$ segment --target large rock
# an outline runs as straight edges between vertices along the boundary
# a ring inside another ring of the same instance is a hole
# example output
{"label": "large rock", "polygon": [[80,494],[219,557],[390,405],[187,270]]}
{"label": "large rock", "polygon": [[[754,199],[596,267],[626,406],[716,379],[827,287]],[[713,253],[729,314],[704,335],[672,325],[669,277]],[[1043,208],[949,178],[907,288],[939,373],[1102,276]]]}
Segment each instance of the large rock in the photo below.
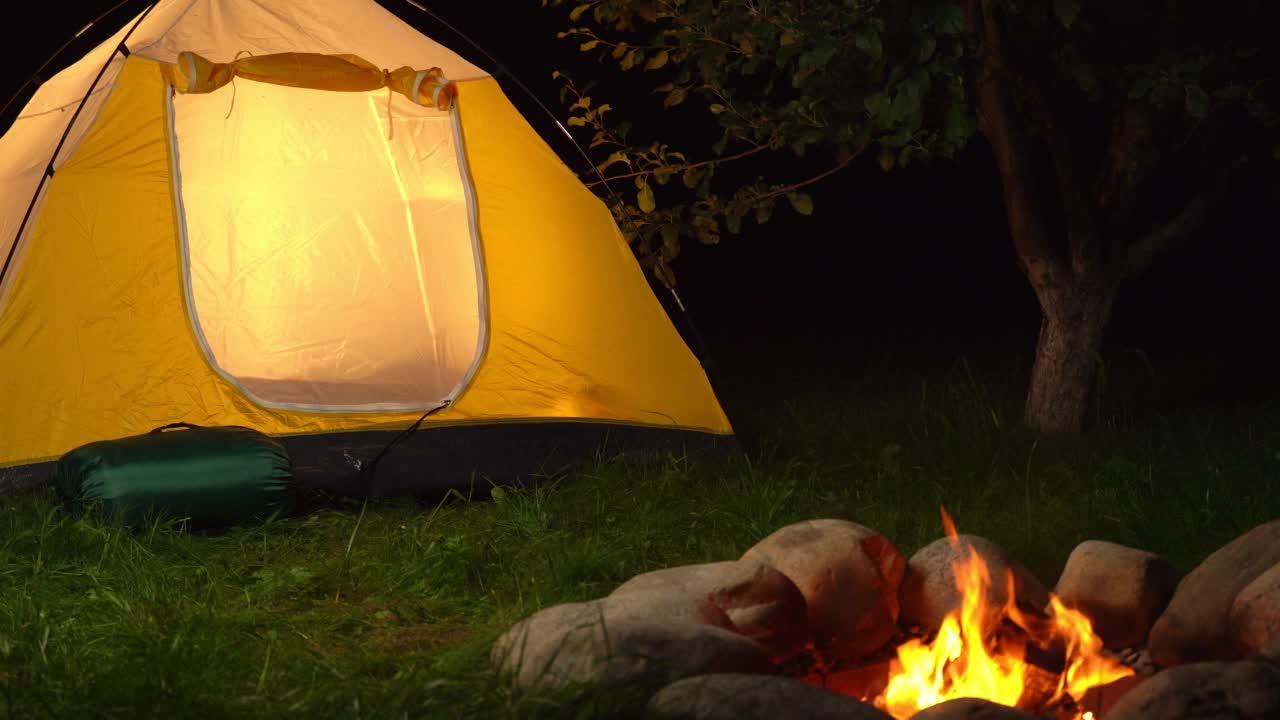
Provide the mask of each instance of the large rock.
{"label": "large rock", "polygon": [[1273,642],[1280,640],[1280,564],[1277,564],[1243,588],[1233,601],[1229,613],[1229,626],[1230,636],[1235,648],[1245,656],[1257,654]]}
{"label": "large rock", "polygon": [[1107,713],[1106,720],[1274,720],[1280,717],[1280,666],[1262,661],[1192,663],[1162,671],[1126,694]]}
{"label": "large rock", "polygon": [[684,679],[666,687],[651,699],[647,709],[655,716],[675,720],[772,720],[783,718],[790,720],[891,720],[890,715],[848,696],[794,679],[740,674],[713,674]]}
{"label": "large rock", "polygon": [[795,656],[808,641],[807,610],[805,599],[793,582],[776,569],[764,562],[729,561],[674,567],[637,575],[614,590],[610,597],[641,593],[659,592],[687,597],[697,603],[704,602],[718,609],[727,622],[725,628],[755,640],[769,649],[779,661]]}
{"label": "large rock", "polygon": [[[666,619],[641,610],[635,603],[617,603],[607,599],[581,603],[571,603],[546,608],[517,623],[494,643],[489,658],[499,672],[512,674],[516,685],[523,688],[550,688],[585,683],[603,686],[642,683],[667,683],[690,676],[716,672],[771,673],[774,668],[769,651],[757,642],[722,628],[677,617]],[[625,597],[644,600],[647,593],[636,593]]]}
{"label": "large rock", "polygon": [[1104,541],[1092,540],[1080,544],[1071,552],[1054,592],[1064,604],[1079,610],[1091,619],[1094,630],[1108,648],[1117,649],[1132,647],[1144,644],[1151,627],[1170,599],[1178,579],[1175,569],[1165,560],[1156,554]]}
{"label": "large rock", "polygon": [[987,589],[988,625],[996,623],[1007,599],[1006,573],[1013,572],[1017,603],[1025,610],[1043,611],[1049,603],[1049,593],[1042,583],[1024,566],[997,544],[981,537],[961,533],[956,542],[944,537],[919,550],[909,561],[901,592],[902,608],[900,622],[907,627],[917,626],[929,632],[938,629],[947,614],[960,608],[962,598],[956,586],[954,567],[956,562],[968,558],[970,552],[975,552],[985,562],[990,583]]}
{"label": "large rock", "polygon": [[1209,555],[1202,563],[1180,581],[1170,602],[1151,630],[1148,642],[1152,658],[1157,665],[1165,667],[1202,660],[1238,658],[1239,654],[1230,638],[1230,612],[1233,601],[1242,590],[1266,571],[1280,562],[1280,519],[1258,526]]}
{"label": "large rock", "polygon": [[935,705],[912,716],[912,720],[1038,720],[1036,716],[1019,709],[974,698],[960,698]]}
{"label": "large rock", "polygon": [[906,561],[900,551],[884,536],[863,526],[845,520],[822,519],[797,523],[781,528],[759,542],[743,555],[742,561],[763,561],[777,569],[794,583],[805,598],[811,639],[817,651],[830,659],[859,658],[883,646],[895,634],[898,612],[898,593]]}
{"label": "large rock", "polygon": [[1131,675],[1100,686],[1095,686],[1087,690],[1082,697],[1077,698],[1077,710],[1091,712],[1095,718],[1108,718],[1112,708],[1128,694],[1148,680],[1149,676]]}
{"label": "large rock", "polygon": [[1259,652],[1259,657],[1273,662],[1280,663],[1280,636],[1266,644]]}

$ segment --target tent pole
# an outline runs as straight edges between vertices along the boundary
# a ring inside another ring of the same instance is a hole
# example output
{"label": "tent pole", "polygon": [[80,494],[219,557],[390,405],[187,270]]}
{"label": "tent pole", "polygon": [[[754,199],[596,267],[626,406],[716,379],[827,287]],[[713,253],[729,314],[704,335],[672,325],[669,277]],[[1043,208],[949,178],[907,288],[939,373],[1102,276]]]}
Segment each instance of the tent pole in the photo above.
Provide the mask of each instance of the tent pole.
{"label": "tent pole", "polygon": [[32,197],[3,264],[0,268],[0,288],[2,288],[4,280],[16,255],[17,248],[46,182],[55,172],[53,166],[69,135],[89,98],[96,89],[99,82],[118,53],[128,55],[127,42],[137,28],[156,6],[160,0],[153,0],[129,29],[117,47],[112,51],[85,93],[64,130]]}
{"label": "tent pole", "polygon": [[[557,117],[524,82],[476,41],[431,10],[416,0],[403,0],[408,4],[423,12],[468,43],[486,57],[493,65],[498,74],[505,75],[550,118],[567,138],[603,186],[612,201],[621,211],[632,231],[639,236],[639,228],[628,210],[623,199],[617,194],[586,151]],[[689,329],[697,349],[696,356],[709,374],[713,365],[707,344],[698,330],[688,309],[673,287],[667,287]]]}

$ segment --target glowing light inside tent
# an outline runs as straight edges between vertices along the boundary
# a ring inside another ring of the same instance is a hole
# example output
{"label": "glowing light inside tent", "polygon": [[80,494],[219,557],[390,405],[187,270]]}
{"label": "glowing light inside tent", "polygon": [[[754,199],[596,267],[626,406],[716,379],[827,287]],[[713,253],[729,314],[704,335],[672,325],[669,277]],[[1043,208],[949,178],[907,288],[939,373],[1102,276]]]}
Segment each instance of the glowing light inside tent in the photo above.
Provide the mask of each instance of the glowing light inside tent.
{"label": "glowing light inside tent", "polygon": [[475,359],[481,327],[471,224],[450,115],[394,97],[389,110],[387,92],[347,93],[299,89],[238,80],[233,103],[230,87],[207,95],[177,95],[174,99],[174,125],[194,303],[200,329],[216,364],[260,400],[274,404],[343,407],[367,405],[430,406],[445,398],[460,384]]}

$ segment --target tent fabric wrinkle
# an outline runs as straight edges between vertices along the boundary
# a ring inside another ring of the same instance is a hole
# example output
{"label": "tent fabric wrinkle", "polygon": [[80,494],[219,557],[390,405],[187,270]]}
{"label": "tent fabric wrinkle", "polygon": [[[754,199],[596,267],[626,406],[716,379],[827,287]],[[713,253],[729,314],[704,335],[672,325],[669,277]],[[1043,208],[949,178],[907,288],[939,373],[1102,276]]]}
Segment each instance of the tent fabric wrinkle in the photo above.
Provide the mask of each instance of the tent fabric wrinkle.
{"label": "tent fabric wrinkle", "polygon": [[374,2],[354,0],[161,0],[154,15],[168,9],[163,18],[150,17],[133,40],[136,54],[161,62],[170,63],[183,51],[191,51],[208,58],[232,57],[242,50],[258,56],[282,53],[355,54],[380,67],[397,67],[408,61],[441,68],[445,76],[457,81],[489,77],[488,73],[412,27]]}

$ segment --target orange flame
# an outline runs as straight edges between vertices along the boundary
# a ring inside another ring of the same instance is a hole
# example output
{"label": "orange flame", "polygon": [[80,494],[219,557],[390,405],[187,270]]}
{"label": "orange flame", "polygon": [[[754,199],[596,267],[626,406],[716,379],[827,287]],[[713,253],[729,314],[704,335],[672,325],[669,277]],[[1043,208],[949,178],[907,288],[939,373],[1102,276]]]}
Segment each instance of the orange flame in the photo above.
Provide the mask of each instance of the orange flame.
{"label": "orange flame", "polygon": [[[988,594],[991,579],[987,565],[971,546],[965,556],[954,563],[955,582],[963,600],[959,609],[947,614],[933,641],[911,640],[897,647],[897,659],[891,664],[889,682],[884,692],[874,700],[878,706],[899,720],[911,717],[923,709],[956,698],[975,697],[1010,706],[1026,701],[1030,671],[1026,657],[1027,643],[1062,649],[1066,661],[1050,692],[1036,699],[1044,707],[1067,696],[1079,700],[1087,690],[1133,674],[1133,670],[1102,654],[1103,641],[1093,632],[1090,619],[1052,596],[1044,618],[1024,612],[1016,603],[1015,581],[1011,572],[1006,576],[1007,598],[999,613],[990,613],[991,601]],[[954,524],[944,508],[941,515],[948,539],[957,546],[962,545]],[[1006,619],[1022,630],[1026,637],[1000,638],[1001,620]]]}

